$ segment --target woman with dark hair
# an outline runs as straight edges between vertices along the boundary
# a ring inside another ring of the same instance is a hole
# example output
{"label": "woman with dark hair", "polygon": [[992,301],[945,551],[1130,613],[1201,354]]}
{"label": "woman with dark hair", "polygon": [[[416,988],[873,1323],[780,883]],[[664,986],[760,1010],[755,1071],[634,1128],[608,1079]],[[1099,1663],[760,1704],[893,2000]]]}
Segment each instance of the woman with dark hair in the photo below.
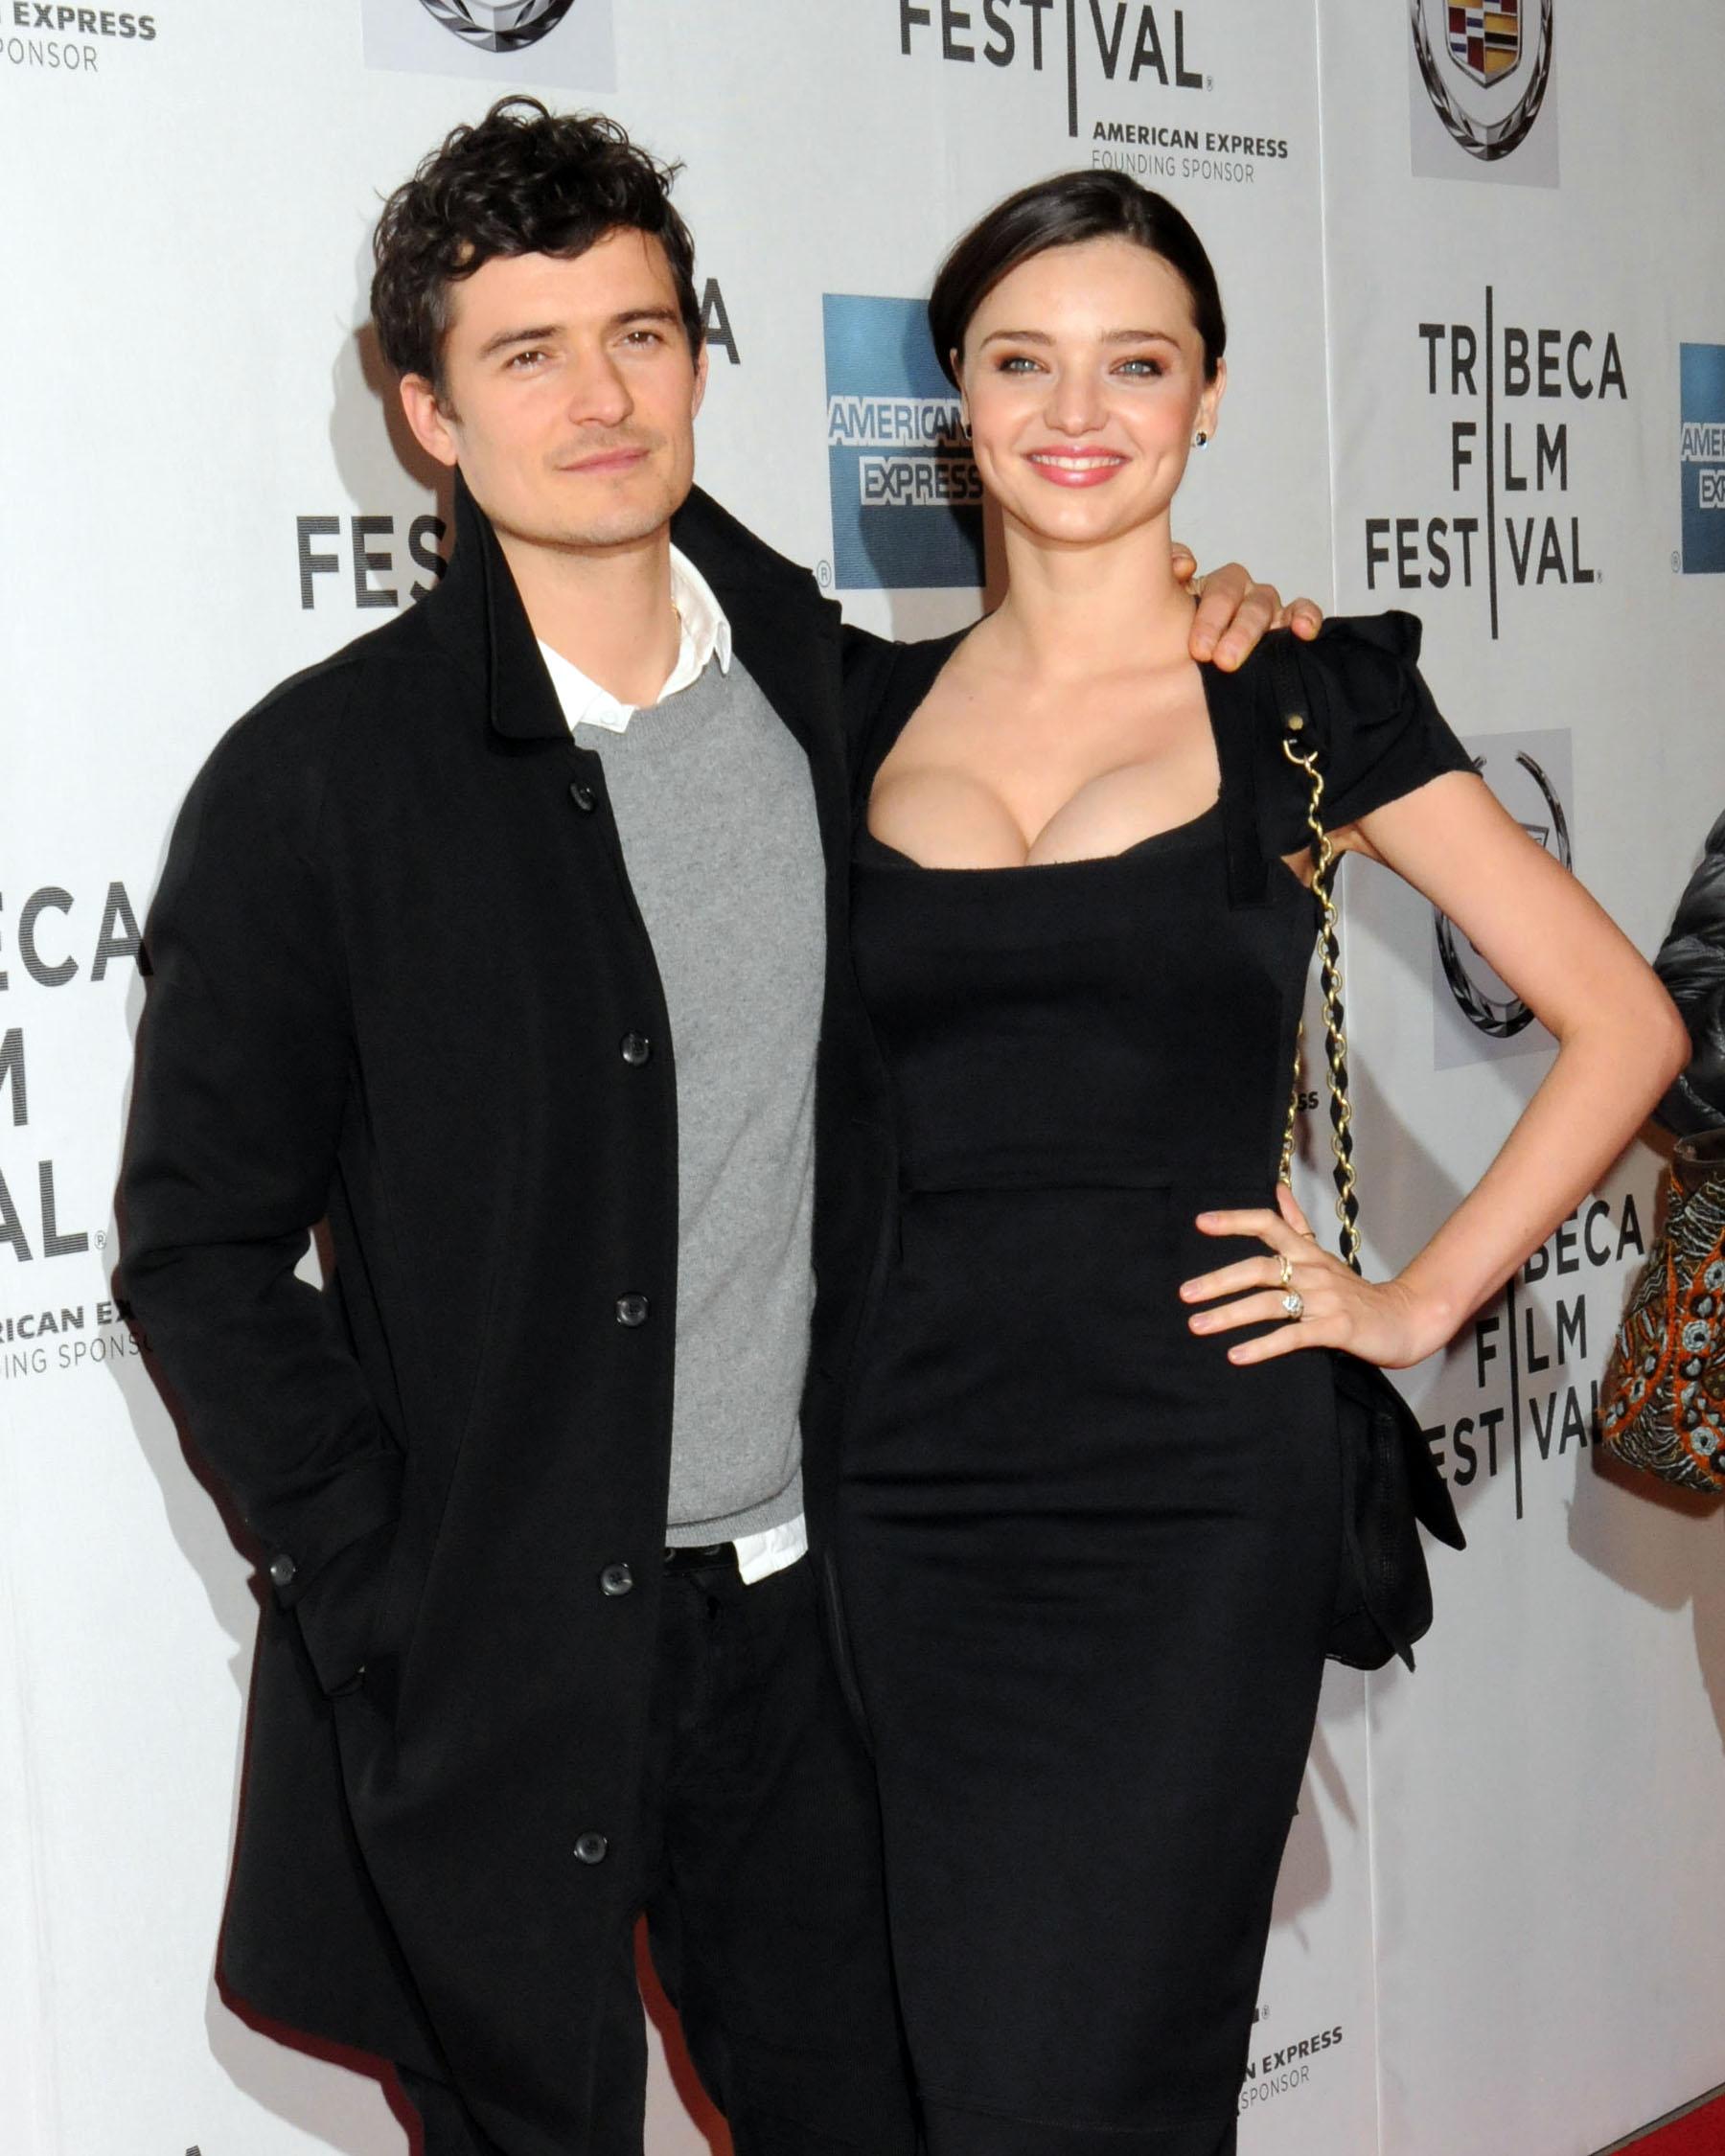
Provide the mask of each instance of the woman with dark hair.
{"label": "woman with dark hair", "polygon": [[1394,1279],[1366,1282],[1320,1248],[1278,1174],[1304,981],[1317,928],[1304,776],[1284,757],[1261,659],[1230,677],[1187,657],[1190,607],[1170,567],[1169,511],[1190,449],[1214,437],[1225,385],[1223,311],[1209,260],[1179,211],[1120,175],[1082,172],[1023,191],[957,242],[929,309],[1005,535],[1006,598],[969,633],[901,651],[858,743],[859,833],[852,922],[860,975],[893,1086],[901,1197],[883,1250],[852,1395],[839,1581],[862,1708],[878,1757],[902,1998],[934,2156],[1217,2156],[1230,2149],[1276,1878],[1312,1731],[1340,1562],[1340,1477],[1328,1347],[1398,1367],[1431,1354],[1571,1208],[1628,1139],[1683,1058],[1681,1027],[1650,971],[1592,901],[1493,801],[1414,671],[1418,625],[1401,614],[1330,624],[1301,657],[1333,847],[1387,862],[1459,923],[1559,1039],[1554,1067],[1480,1184]]}

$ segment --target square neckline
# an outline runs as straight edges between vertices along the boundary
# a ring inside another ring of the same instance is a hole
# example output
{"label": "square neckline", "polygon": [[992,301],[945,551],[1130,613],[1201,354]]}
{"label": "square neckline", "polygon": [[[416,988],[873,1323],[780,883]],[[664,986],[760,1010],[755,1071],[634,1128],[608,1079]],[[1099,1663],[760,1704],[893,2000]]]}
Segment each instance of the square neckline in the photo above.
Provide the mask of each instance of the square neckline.
{"label": "square neckline", "polygon": [[1028,873],[1092,868],[1125,861],[1163,843],[1200,835],[1210,823],[1219,821],[1224,808],[1220,789],[1216,797],[1194,816],[1147,835],[1124,847],[1108,853],[1046,861],[1026,860],[1018,864],[931,864],[920,861],[878,837],[863,820],[859,836],[859,842],[888,858],[889,862],[924,875],[962,877],[1017,876]]}
{"label": "square neckline", "polygon": [[880,837],[869,825],[869,814],[880,771],[896,744],[959,648],[980,623],[977,621],[936,644],[946,646],[917,698],[868,769],[858,839],[887,858],[887,864],[897,864],[922,875],[957,877],[1018,876],[1033,871],[1090,869],[1127,861],[1165,842],[1190,839],[1223,817],[1229,793],[1228,764],[1213,689],[1217,678],[1237,686],[1252,659],[1227,676],[1210,660],[1191,660],[1199,675],[1218,776],[1218,790],[1213,799],[1194,815],[1147,834],[1124,847],[1107,853],[1076,857],[1062,860],[971,865],[924,863]]}

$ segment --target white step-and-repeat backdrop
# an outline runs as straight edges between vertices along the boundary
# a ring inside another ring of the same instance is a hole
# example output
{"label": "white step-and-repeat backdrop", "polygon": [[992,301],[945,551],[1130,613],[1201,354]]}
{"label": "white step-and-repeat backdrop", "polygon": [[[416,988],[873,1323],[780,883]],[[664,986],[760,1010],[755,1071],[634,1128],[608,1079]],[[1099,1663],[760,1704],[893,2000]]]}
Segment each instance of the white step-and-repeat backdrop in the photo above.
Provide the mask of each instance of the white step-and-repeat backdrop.
{"label": "white step-and-repeat backdrop", "polygon": [[[1181,502],[1182,535],[1343,608],[1418,610],[1434,687],[1506,803],[1652,950],[1725,789],[1725,235],[1718,218],[1725,18],[1715,0],[145,0],[126,8],[0,5],[5,539],[0,618],[0,2145],[21,2156],[398,2156],[404,2136],[363,2066],[286,2049],[235,2016],[211,1983],[257,1590],[157,1401],[112,1297],[112,1193],[140,996],[138,934],[177,800],[213,740],[264,689],[427,589],[444,532],[432,475],[405,448],[365,326],[368,231],[380,198],[448,127],[511,87],[615,112],[652,148],[683,158],[715,358],[700,449],[703,481],[875,627],[923,634],[974,609],[972,557],[934,498],[940,386],[908,370],[895,301],[922,294],[945,241],[1000,193],[1065,165],[1116,164],[1182,203],[1216,256],[1232,325],[1228,409]],[[1333,1675],[1286,1869],[1242,2109],[1250,2156],[1581,2156],[1725,2078],[1725,1934],[1712,1832],[1725,1810],[1725,1554],[1718,1519],[1599,1474],[1592,1394],[1624,1283],[1651,1232],[1657,1158],[1638,1148],[1416,1386],[1473,1544],[1434,1558],[1441,1618],[1414,1677]],[[1485,1161],[1548,1065],[1552,1045],[1468,946],[1401,886],[1361,870],[1347,917],[1367,1215],[1380,1263],[1406,1256]],[[700,2156],[713,2134],[676,2062],[655,2064],[653,2156]]]}

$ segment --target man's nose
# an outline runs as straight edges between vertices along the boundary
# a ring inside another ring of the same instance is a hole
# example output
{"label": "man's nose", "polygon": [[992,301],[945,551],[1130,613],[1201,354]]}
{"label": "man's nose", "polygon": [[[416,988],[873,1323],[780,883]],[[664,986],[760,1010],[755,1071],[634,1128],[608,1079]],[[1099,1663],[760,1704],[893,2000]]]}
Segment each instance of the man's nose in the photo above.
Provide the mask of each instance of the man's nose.
{"label": "man's nose", "polygon": [[613,426],[623,424],[632,413],[634,403],[623,372],[608,353],[591,355],[577,367],[571,385],[569,418],[580,423]]}

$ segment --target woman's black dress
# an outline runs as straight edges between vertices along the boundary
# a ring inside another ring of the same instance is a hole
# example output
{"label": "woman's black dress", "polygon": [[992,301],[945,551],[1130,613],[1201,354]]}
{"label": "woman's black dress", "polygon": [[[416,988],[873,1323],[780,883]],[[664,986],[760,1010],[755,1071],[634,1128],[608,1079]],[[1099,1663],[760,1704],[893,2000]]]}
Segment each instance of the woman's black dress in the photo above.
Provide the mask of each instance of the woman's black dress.
{"label": "woman's black dress", "polygon": [[[1216,1244],[1193,1226],[1201,1208],[1272,1204],[1317,907],[1281,858],[1302,847],[1305,781],[1282,757],[1265,667],[1204,673],[1224,783],[1211,811],[1111,858],[1006,870],[925,870],[862,832],[854,877],[857,968],[894,1090],[900,1200],[885,1244],[852,1389],[838,1569],[856,1677],[880,1772],[894,1939],[908,2035],[935,2156],[1216,2156],[1234,2147],[1233,2124],[1276,1875],[1314,1722],[1340,1548],[1339,1484],[1328,1360],[1318,1352],[1243,1368],[1186,1329],[1179,1281],[1262,1245]],[[1331,625],[1302,658],[1339,825],[1468,762],[1413,670],[1418,624],[1392,616]],[[859,798],[954,646],[951,639],[902,653],[859,754]]]}

